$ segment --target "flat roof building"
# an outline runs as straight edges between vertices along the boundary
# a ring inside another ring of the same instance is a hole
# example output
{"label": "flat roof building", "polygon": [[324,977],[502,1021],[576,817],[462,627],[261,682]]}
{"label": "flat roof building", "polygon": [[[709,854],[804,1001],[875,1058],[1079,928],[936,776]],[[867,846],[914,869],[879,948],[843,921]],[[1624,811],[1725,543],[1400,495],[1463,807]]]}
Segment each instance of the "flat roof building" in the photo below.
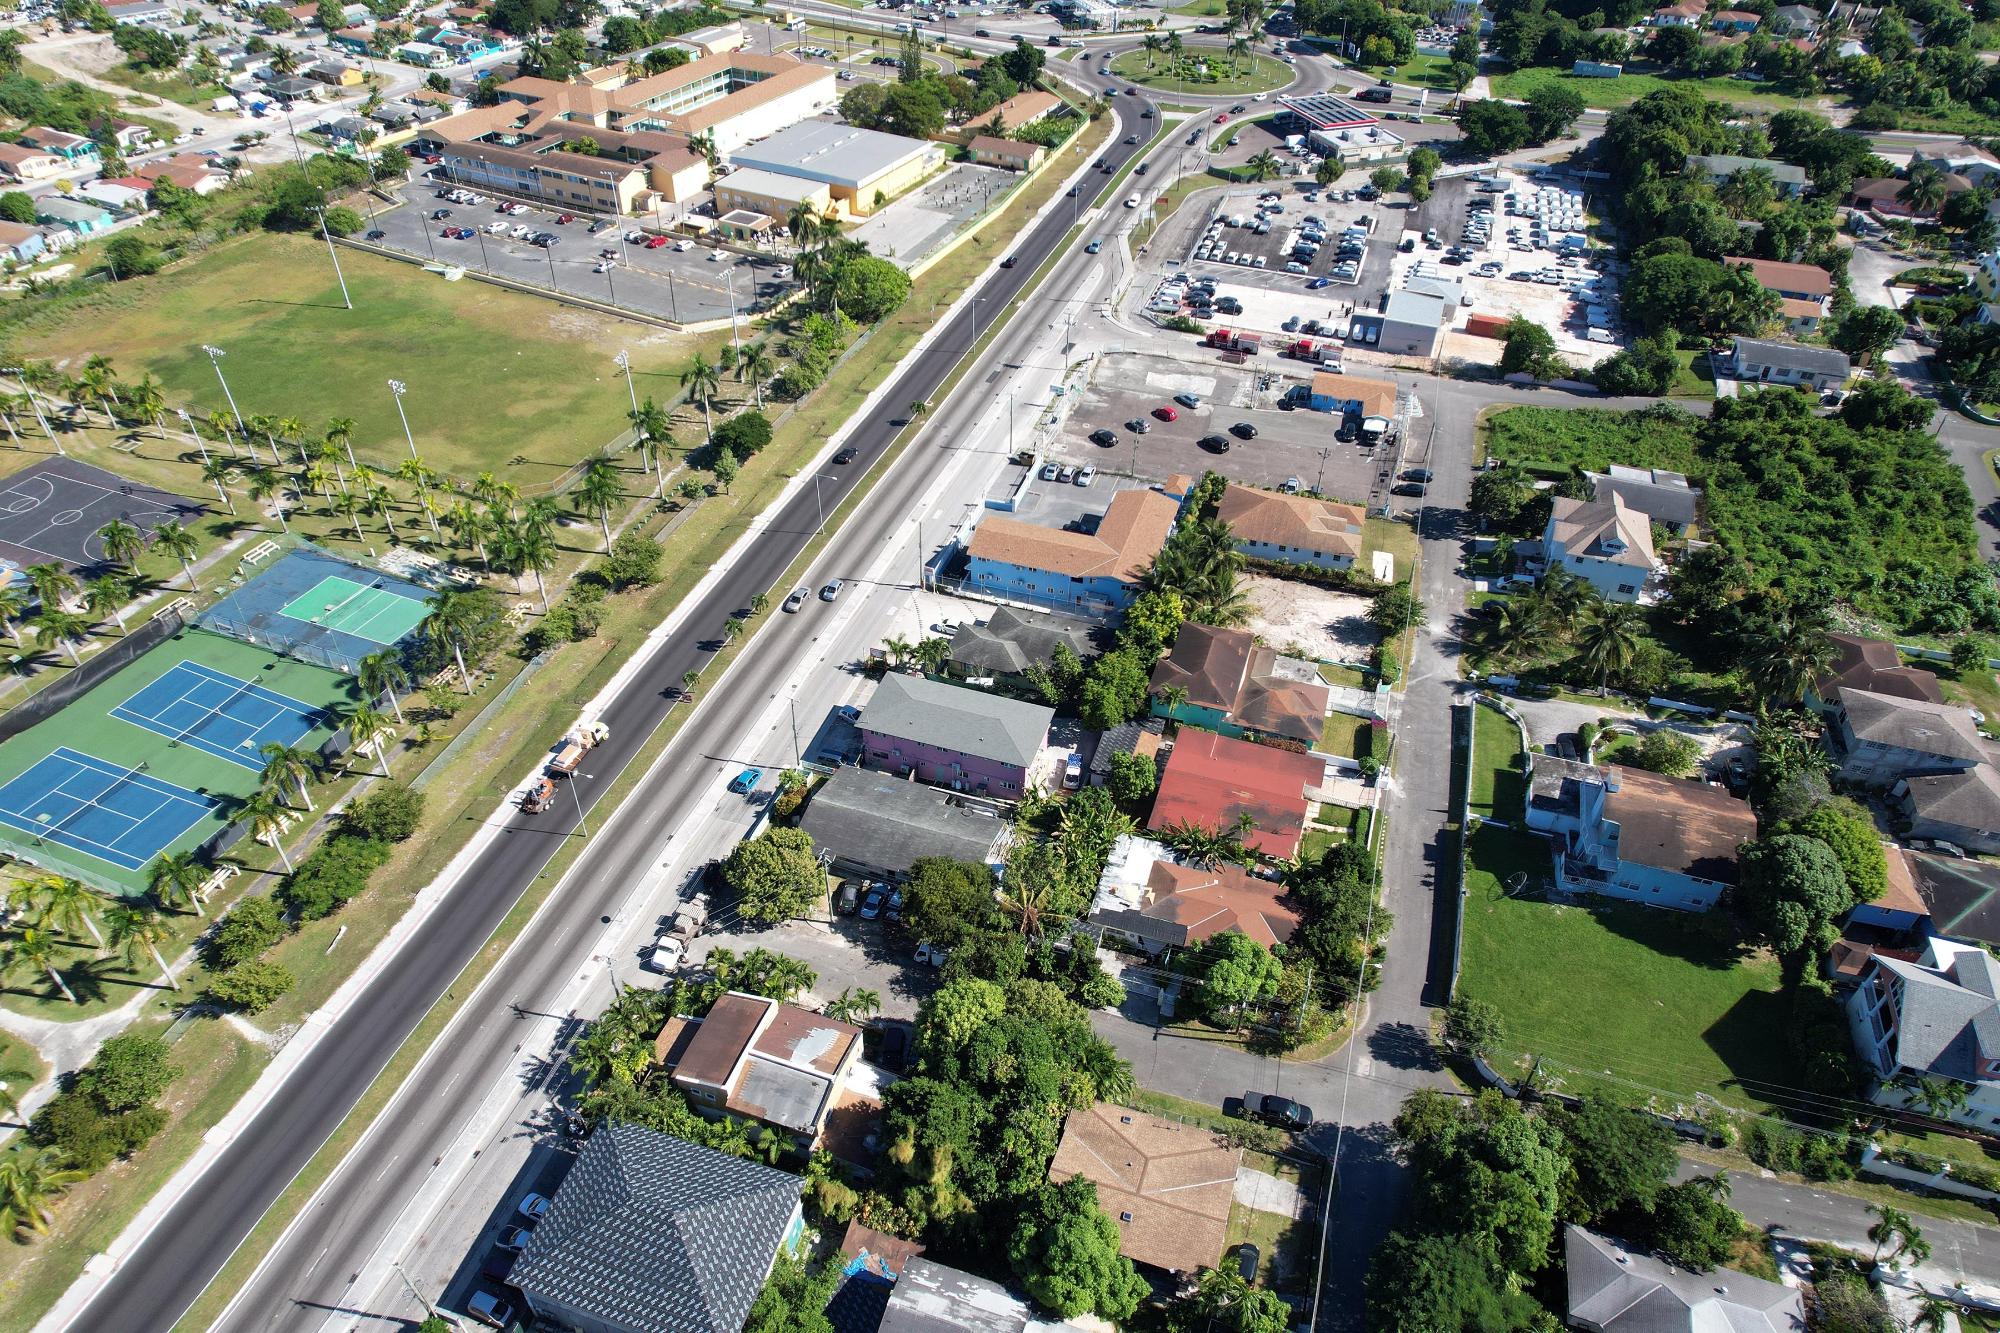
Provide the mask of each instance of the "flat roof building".
{"label": "flat roof building", "polygon": [[944,145],[839,123],[816,120],[795,124],[753,144],[738,148],[729,155],[734,165],[825,184],[838,205],[850,213],[863,216],[910,187],[944,163]]}

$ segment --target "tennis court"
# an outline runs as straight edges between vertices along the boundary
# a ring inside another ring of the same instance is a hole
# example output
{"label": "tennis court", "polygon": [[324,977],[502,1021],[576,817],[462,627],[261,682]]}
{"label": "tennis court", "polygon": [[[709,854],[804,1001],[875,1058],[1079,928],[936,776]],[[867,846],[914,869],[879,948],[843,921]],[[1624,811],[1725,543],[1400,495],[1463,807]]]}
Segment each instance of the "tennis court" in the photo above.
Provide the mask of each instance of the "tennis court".
{"label": "tennis court", "polygon": [[110,710],[110,715],[169,738],[169,745],[191,745],[244,768],[262,771],[261,747],[269,742],[292,747],[322,721],[321,709],[262,687],[255,679],[245,680],[184,660]]}
{"label": "tennis court", "polygon": [[131,871],[137,871],[212,812],[217,801],[156,778],[138,769],[131,769],[60,746],[0,789],[0,822],[32,835],[35,844],[52,842]]}
{"label": "tennis court", "polygon": [[398,642],[429,614],[423,601],[409,598],[387,587],[365,585],[344,577],[330,576],[282,607],[279,614],[354,636],[385,646]]}

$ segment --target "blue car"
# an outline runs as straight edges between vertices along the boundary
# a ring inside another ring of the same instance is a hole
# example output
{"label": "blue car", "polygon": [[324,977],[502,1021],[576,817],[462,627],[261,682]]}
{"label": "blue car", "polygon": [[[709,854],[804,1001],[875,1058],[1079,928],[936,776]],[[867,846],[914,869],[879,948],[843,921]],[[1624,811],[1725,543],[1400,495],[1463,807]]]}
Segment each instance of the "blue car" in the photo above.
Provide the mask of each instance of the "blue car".
{"label": "blue car", "polygon": [[1308,285],[1310,290],[1319,290],[1331,285],[1331,280],[1323,277],[1315,279]]}
{"label": "blue car", "polygon": [[761,778],[761,769],[753,767],[743,770],[729,784],[728,790],[733,793],[748,794],[754,790]]}

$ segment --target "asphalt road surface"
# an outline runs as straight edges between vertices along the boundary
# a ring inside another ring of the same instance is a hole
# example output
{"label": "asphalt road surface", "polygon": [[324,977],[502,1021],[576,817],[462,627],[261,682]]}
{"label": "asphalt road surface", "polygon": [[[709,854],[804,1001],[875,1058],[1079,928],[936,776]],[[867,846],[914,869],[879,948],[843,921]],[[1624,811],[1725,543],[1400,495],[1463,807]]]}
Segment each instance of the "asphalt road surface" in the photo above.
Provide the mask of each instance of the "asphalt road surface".
{"label": "asphalt road surface", "polygon": [[[559,804],[541,816],[506,815],[504,830],[469,868],[444,908],[432,915],[216,1162],[170,1210],[70,1326],[98,1333],[153,1333],[173,1326],[296,1173],[302,1169],[575,828],[577,810]],[[656,828],[707,792],[718,750],[701,748],[706,741],[725,746],[769,696],[744,670],[779,673],[792,652],[809,648],[810,617],[780,618],[785,633],[760,636],[758,657],[746,656],[674,745],[687,762],[661,765],[662,780],[638,796],[658,817],[625,820],[621,837],[603,833],[573,871],[563,899],[542,917],[533,946],[511,949],[487,984],[495,994],[536,996],[555,990],[584,960],[597,919],[614,911],[635,880],[648,872]],[[682,673],[706,665],[722,625],[756,594],[770,588],[810,540],[818,523],[818,501],[809,487],[765,521],[764,532],[688,618],[689,631],[662,648],[646,672],[603,710],[610,738],[588,755],[578,782],[586,803],[620,774],[674,706]],[[928,399],[982,331],[1055,249],[1071,226],[1069,210],[1055,209],[1012,249],[1022,262],[993,272],[977,295],[903,372],[883,403]],[[335,1262],[291,1275],[289,1299],[244,1309],[262,1327],[296,1327],[301,1313],[342,1290],[348,1273]],[[495,1015],[469,1032],[450,1053],[453,1069],[469,1072],[499,1069],[515,1039],[507,1023]],[[899,429],[886,418],[861,422],[847,439],[859,456],[825,491],[833,507],[886,449]],[[874,516],[901,513],[927,480],[924,463],[941,455],[913,449],[883,481],[868,506]],[[844,555],[858,566],[879,537],[867,523],[851,524],[819,564],[824,573],[840,574]],[[1147,136],[1158,122],[1142,120],[1143,99],[1118,99],[1118,132],[1104,155],[1117,165],[1143,149],[1122,144],[1126,132]],[[321,1195],[314,1235],[337,1223],[344,1206],[338,1190]],[[464,1108],[447,1096],[423,1099],[424,1115],[462,1116]],[[363,1217],[359,1221],[378,1229],[387,1218]],[[356,1188],[374,1173],[351,1173]],[[1086,190],[1111,178],[1091,174]]]}

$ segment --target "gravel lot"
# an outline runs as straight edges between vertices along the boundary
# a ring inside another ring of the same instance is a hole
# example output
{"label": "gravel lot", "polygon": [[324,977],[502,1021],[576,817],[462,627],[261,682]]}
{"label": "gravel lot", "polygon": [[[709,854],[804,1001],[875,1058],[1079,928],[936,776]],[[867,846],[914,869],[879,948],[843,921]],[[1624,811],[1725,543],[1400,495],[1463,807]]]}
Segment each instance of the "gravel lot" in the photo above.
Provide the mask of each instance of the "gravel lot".
{"label": "gravel lot", "polygon": [[1239,583],[1254,609],[1247,627],[1263,641],[1285,652],[1314,659],[1362,664],[1379,637],[1367,620],[1369,599],[1304,583],[1248,574]]}

